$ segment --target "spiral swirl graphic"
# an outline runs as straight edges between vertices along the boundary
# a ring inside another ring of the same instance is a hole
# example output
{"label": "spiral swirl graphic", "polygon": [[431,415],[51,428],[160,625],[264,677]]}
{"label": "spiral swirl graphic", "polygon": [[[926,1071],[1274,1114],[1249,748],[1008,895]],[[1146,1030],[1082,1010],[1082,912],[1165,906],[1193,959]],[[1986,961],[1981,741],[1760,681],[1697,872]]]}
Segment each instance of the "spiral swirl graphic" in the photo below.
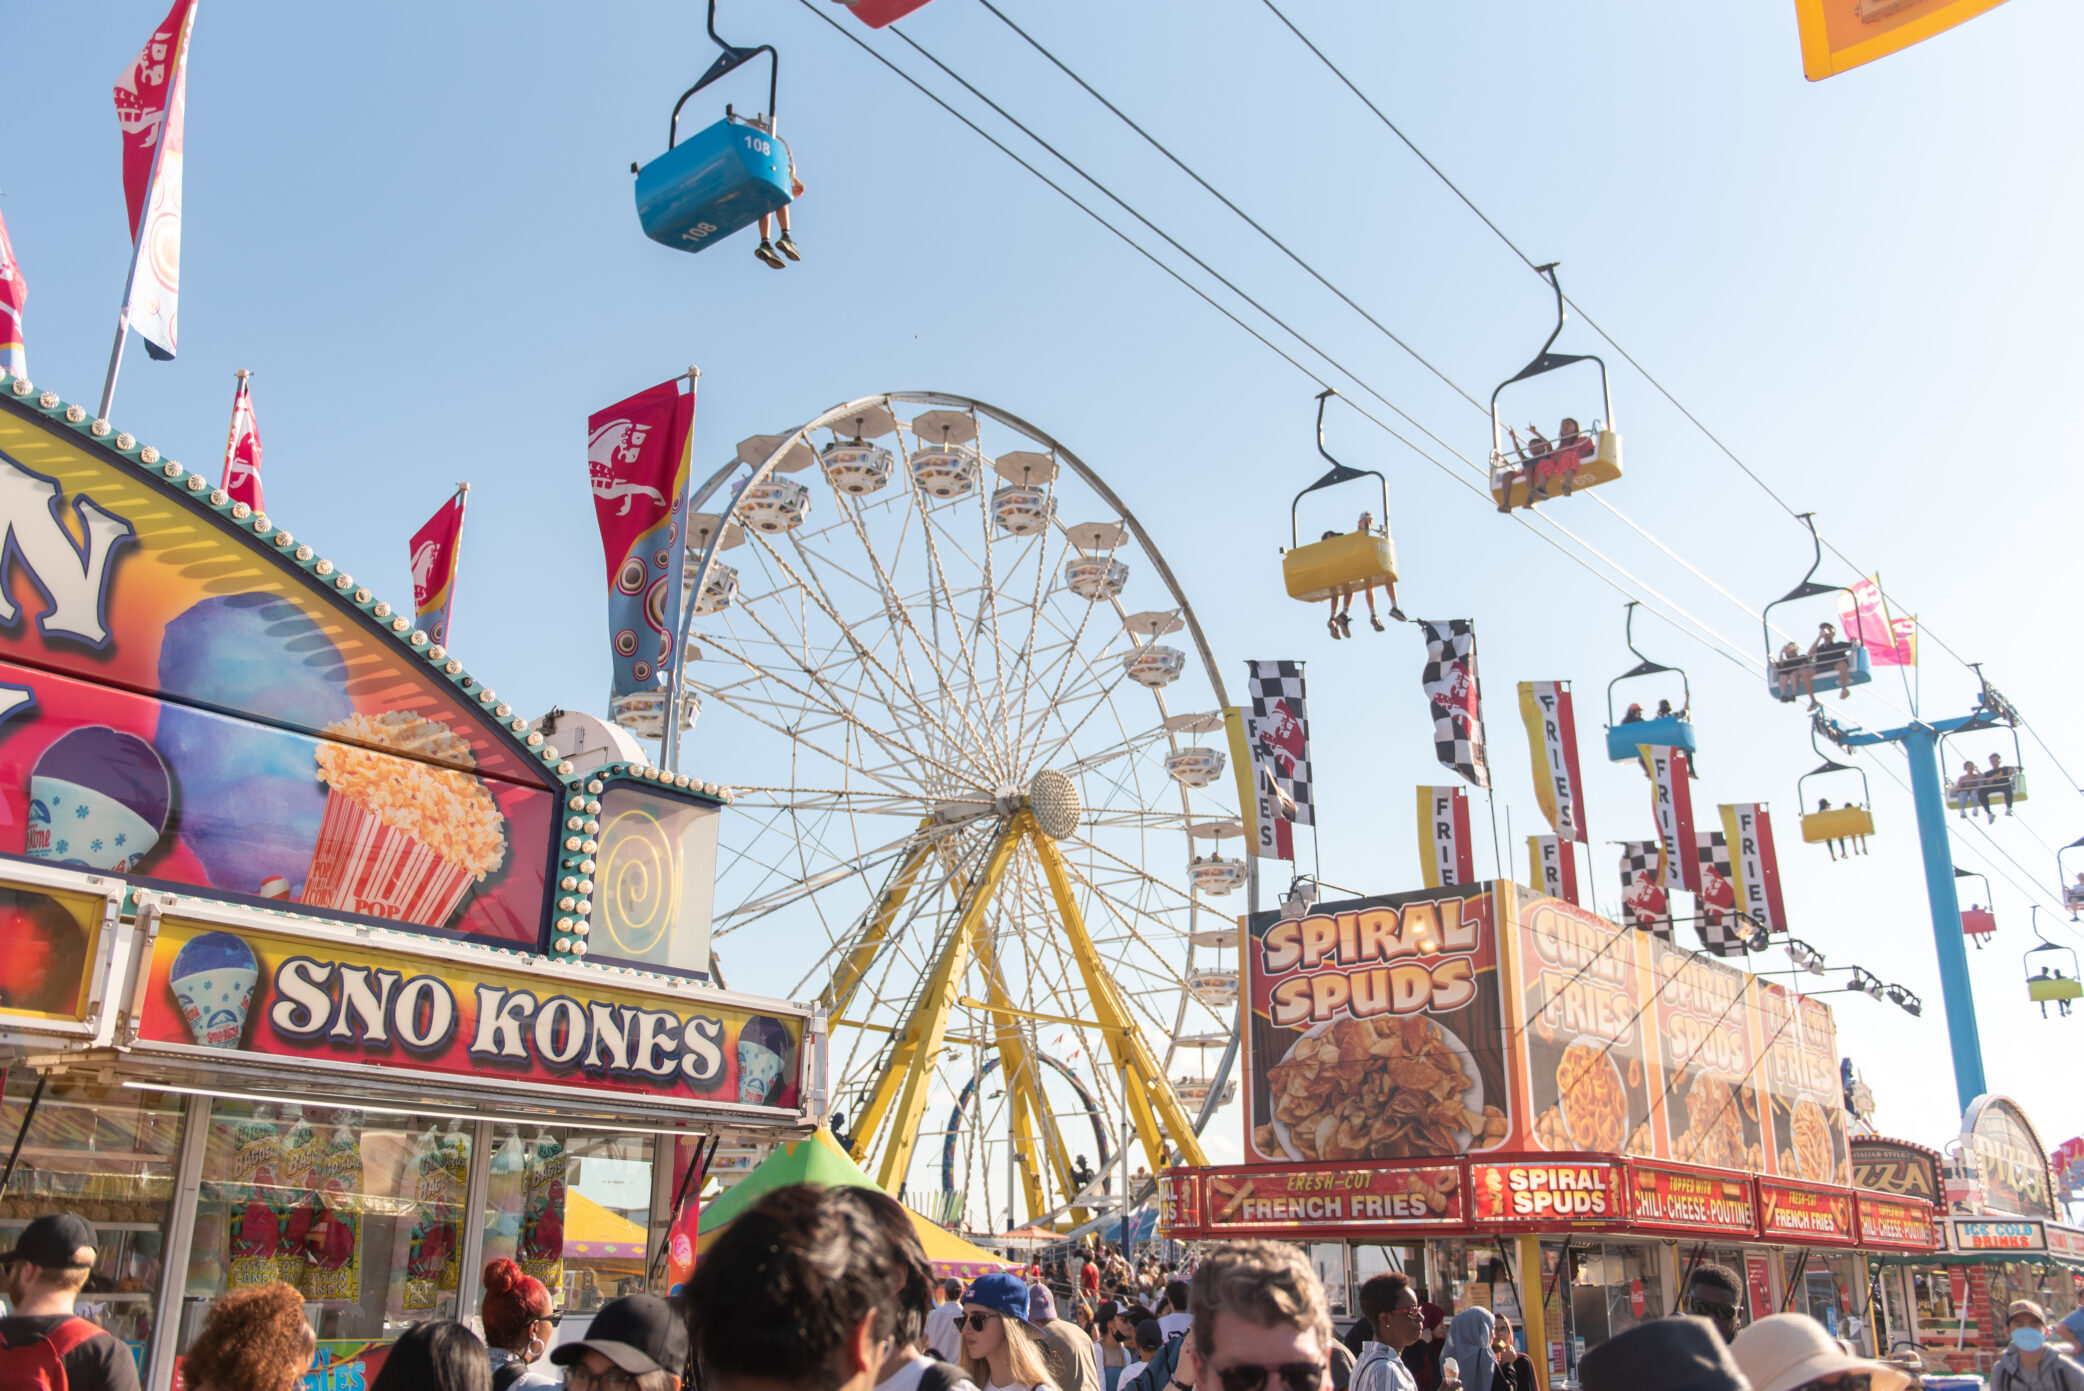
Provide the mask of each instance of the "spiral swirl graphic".
{"label": "spiral swirl graphic", "polygon": [[681,890],[679,840],[651,809],[633,808],[615,814],[602,829],[599,861],[596,932],[604,935],[615,956],[645,960],[664,943],[679,919]]}

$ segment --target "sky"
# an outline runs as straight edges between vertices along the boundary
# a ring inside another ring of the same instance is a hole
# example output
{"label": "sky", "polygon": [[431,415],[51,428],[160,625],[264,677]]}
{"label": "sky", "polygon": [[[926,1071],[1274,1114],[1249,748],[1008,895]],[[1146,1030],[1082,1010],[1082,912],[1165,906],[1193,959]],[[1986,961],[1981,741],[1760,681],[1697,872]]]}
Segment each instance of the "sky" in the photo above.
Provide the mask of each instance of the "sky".
{"label": "sky", "polygon": [[[1449,780],[1433,761],[1413,628],[1336,643],[1280,589],[1278,511],[1322,470],[1310,436],[1317,385],[865,56],[818,16],[827,14],[970,113],[981,109],[892,35],[870,33],[825,0],[723,0],[723,32],[781,49],[782,119],[808,190],[794,212],[804,262],[775,275],[742,237],[692,257],[647,242],[632,215],[628,166],[660,152],[670,104],[711,59],[694,5],[550,6],[299,7],[203,0],[190,75],[181,354],[171,365],[127,357],[113,421],[193,466],[219,458],[237,367],[253,369],[270,514],[396,600],[409,593],[405,539],[461,479],[474,484],[452,646],[521,710],[604,707],[609,661],[582,439],[587,413],[694,364],[702,368],[696,468],[838,401],[896,388],[949,391],[997,404],[1062,438],[1124,497],[1177,572],[1236,696],[1247,658],[1308,662],[1325,879],[1371,893],[1417,886],[1412,786]],[[1503,520],[1449,475],[1462,465],[1410,427],[1438,465],[1335,403],[1327,433],[1342,460],[1386,472],[1408,612],[1477,622],[1501,823],[1524,837],[1538,819],[1512,682],[1575,681],[1600,901],[1615,901],[1610,841],[1651,834],[1641,775],[1599,758],[1600,692],[1624,668],[1623,599],[1648,596],[1756,658],[1758,607],[1802,579],[1809,539],[1766,490],[1807,511],[1858,569],[1829,559],[1823,579],[1874,571],[1930,631],[1916,693],[1928,716],[1966,712],[1975,659],[2026,715],[2031,802],[1984,834],[1954,822],[1960,863],[1996,874],[1997,939],[1971,963],[1991,1088],[2021,1100],[2051,1146],[2084,1126],[2067,1070],[2084,1018],[2042,1021],[2020,984],[2032,900],[2052,941],[2084,947],[2054,904],[2055,848],[2084,833],[2074,696],[2084,665],[2062,597],[2078,590],[2077,502],[2045,443],[2084,366],[2074,231],[2084,211],[2070,56],[2084,45],[2084,10],[2017,0],[1919,47],[1817,85],[1802,80],[1792,6],[1352,5],[1286,0],[1284,10],[1535,260],[1560,260],[1566,289],[1715,439],[1576,320],[1557,347],[1606,353],[1628,475],[1604,495],[1549,505],[1560,531]],[[1540,347],[1553,313],[1544,285],[1253,0],[1062,1],[1001,7],[1437,369],[1422,366],[1093,103],[973,0],[939,0],[900,26],[1466,457],[1488,447],[1481,401]],[[1689,673],[1702,748],[1695,802],[1770,801],[1796,935],[1922,995],[1925,1016],[1839,995],[1840,1044],[1874,1087],[1880,1129],[1936,1146],[1959,1127],[1902,758],[1866,757],[1879,828],[1868,857],[1838,864],[1794,834],[1795,779],[1815,763],[1804,725],[1734,653],[1646,613],[1638,644]],[[0,205],[28,279],[29,375],[69,399],[96,400],[128,256],[110,85],[164,10],[131,0],[86,7],[14,3],[21,41],[0,49]],[[1841,707],[1868,727],[1901,724],[1912,693],[1890,676]],[[1389,408],[1269,327],[1265,331],[1376,416]],[[684,768],[738,776],[696,729]],[[2009,735],[1981,735],[1960,753],[2012,752]],[[1571,403],[1536,393],[1528,411],[1550,420]],[[752,106],[765,73],[726,94]]]}

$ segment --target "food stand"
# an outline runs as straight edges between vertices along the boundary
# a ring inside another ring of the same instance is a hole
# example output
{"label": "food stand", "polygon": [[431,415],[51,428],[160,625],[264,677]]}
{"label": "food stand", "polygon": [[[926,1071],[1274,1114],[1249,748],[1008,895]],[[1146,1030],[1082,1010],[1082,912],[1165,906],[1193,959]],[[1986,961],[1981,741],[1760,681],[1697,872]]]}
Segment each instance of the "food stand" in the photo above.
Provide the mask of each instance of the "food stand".
{"label": "food stand", "polygon": [[1985,1376],[2005,1348],[2004,1311],[2014,1299],[2031,1299],[2044,1305],[2051,1322],[2084,1305],[2084,1230],[2062,1223],[2045,1151],[2025,1111],[2008,1098],[1986,1094],[1971,1104],[1944,1161],[1931,1151],[1887,1141],[1914,1157],[1929,1156],[1931,1173],[1913,1164],[1912,1186],[1939,1182],[1948,1213],[1940,1219],[1941,1249],[1890,1259],[1883,1282],[1894,1339],[1918,1346],[1929,1369]]}
{"label": "food stand", "polygon": [[482,1263],[510,1255],[562,1298],[648,1278],[689,1163],[719,1140],[768,1142],[810,1133],[823,1110],[823,1020],[810,1006],[729,993],[709,981],[709,899],[724,788],[629,761],[578,766],[427,634],[310,546],[138,440],[0,372],[0,510],[10,537],[0,575],[0,1137],[20,1158],[0,1200],[0,1235],[51,1209],[77,1210],[102,1236],[82,1309],[131,1345],[151,1391],[168,1387],[212,1300],[233,1287],[279,1279],[301,1290],[319,1343],[318,1386],[358,1385],[409,1323],[475,1314]]}
{"label": "food stand", "polygon": [[[1502,881],[1322,904],[1299,920],[1265,912],[1243,923],[1247,996],[1245,1164],[1165,1173],[1161,1213],[1167,1236],[1188,1241],[1259,1234],[1303,1243],[1344,1312],[1360,1282],[1384,1269],[1404,1269],[1443,1307],[1480,1303],[1512,1316],[1548,1386],[1570,1381],[1582,1349],[1673,1308],[1686,1267],[1717,1258],[1744,1275],[1753,1318],[1786,1307],[1807,1308],[1842,1331],[1867,1314],[1861,1197],[1852,1186],[1834,1026],[1824,1006],[1706,955]],[[1893,1197],[1875,1205],[1868,1226],[1908,1243],[1933,1243],[1930,1207]]]}

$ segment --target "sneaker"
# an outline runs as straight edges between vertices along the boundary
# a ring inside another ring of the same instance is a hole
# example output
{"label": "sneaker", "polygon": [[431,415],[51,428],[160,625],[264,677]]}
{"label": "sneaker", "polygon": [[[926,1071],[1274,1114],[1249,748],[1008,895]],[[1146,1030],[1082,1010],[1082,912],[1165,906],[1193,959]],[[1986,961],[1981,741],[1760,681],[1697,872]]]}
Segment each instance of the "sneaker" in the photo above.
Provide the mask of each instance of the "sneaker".
{"label": "sneaker", "polygon": [[798,262],[802,259],[796,247],[788,233],[784,232],[775,243],[775,249],[789,260]]}
{"label": "sneaker", "polygon": [[1402,610],[1398,607],[1392,606],[1389,611],[1389,615],[1391,619],[1400,623],[1408,621]]}
{"label": "sneaker", "polygon": [[777,255],[771,243],[766,240],[762,240],[755,249],[755,257],[770,267],[776,269],[783,269],[785,264],[779,255]]}
{"label": "sneaker", "polygon": [[1379,617],[1371,613],[1369,621],[1374,631],[1380,632],[1385,631],[1385,626]]}
{"label": "sneaker", "polygon": [[1333,615],[1328,621],[1327,625],[1331,636],[1336,640],[1342,637],[1339,627],[1339,623],[1337,615]]}
{"label": "sneaker", "polygon": [[1338,617],[1342,637],[1350,637],[1352,629],[1350,613],[1342,612]]}

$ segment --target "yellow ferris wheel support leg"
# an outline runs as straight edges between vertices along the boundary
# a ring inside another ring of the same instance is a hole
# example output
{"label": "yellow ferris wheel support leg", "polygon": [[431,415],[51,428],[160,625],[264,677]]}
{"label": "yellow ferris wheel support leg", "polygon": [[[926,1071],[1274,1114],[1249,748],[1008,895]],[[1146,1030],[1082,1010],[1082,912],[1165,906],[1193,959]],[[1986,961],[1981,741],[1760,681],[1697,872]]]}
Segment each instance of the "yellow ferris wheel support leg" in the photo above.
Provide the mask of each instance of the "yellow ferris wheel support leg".
{"label": "yellow ferris wheel support leg", "polygon": [[1062,927],[1116,1067],[1124,1079],[1128,1107],[1154,1173],[1163,1168],[1167,1138],[1182,1164],[1204,1167],[1208,1161],[1186,1112],[1092,943],[1080,913],[1067,870],[1055,842],[1041,828],[1030,810],[1022,809],[1012,823],[1033,842],[1056,902]]}
{"label": "yellow ferris wheel support leg", "polygon": [[[819,999],[828,1014],[828,1028],[840,1027],[845,1014],[906,900],[931,856],[932,842],[922,836],[908,851],[861,937]],[[929,818],[919,823],[922,832],[932,823]]]}
{"label": "yellow ferris wheel support leg", "polygon": [[950,1011],[961,993],[961,984],[986,910],[998,887],[1019,837],[1011,822],[1001,828],[989,859],[973,886],[934,972],[925,985],[859,1124],[853,1157],[860,1162],[886,1111],[890,1111],[890,1124],[875,1177],[879,1187],[894,1194],[907,1174],[936,1061],[944,1041]]}
{"label": "yellow ferris wheel support leg", "polygon": [[[1040,1083],[1036,1065],[1020,1026],[1020,1012],[1013,1007],[988,934],[980,929],[975,947],[979,967],[987,982],[989,1005],[996,1021],[995,1037],[1002,1071],[1013,1106],[1013,1121],[1030,1219],[1049,1210],[1041,1179],[1042,1153],[1038,1153],[1033,1137],[1039,1129],[1042,1148],[1064,1194],[1075,1194],[1078,1186],[1072,1181],[1068,1150]],[[1074,1221],[1084,1221],[1086,1210],[1073,1208]]]}

